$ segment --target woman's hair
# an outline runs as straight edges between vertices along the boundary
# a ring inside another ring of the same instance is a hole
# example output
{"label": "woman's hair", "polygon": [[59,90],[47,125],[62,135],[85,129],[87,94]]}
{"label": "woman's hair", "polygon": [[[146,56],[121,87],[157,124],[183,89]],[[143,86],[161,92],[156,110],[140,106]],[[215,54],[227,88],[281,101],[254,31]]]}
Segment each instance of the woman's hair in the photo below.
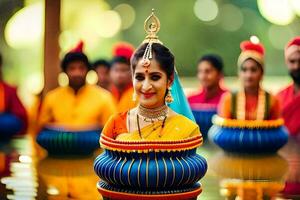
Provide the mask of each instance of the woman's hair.
{"label": "woman's hair", "polygon": [[[172,75],[173,77],[175,67],[174,64],[174,56],[167,47],[157,43],[153,43],[152,46],[152,51],[153,57],[159,64],[162,70],[166,72],[168,80],[169,79],[171,79]],[[146,44],[142,44],[135,52],[131,59],[131,64],[132,72],[134,72],[138,63],[138,62],[143,56],[148,43],[144,43]]]}
{"label": "woman's hair", "polygon": [[208,54],[203,56],[198,60],[198,64],[204,61],[206,61],[210,63],[217,71],[222,72],[223,72],[223,62],[222,58],[218,55],[214,54]]}

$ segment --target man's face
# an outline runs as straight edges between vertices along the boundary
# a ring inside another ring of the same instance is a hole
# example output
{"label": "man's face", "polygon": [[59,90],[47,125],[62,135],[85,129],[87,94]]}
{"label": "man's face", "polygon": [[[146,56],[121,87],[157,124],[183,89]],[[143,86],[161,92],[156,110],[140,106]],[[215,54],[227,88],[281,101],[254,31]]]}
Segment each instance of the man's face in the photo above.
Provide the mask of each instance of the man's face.
{"label": "man's face", "polygon": [[287,66],[289,71],[298,70],[300,69],[300,51],[296,51],[298,52],[295,52],[287,57],[286,62]]}
{"label": "man's face", "polygon": [[297,85],[300,85],[300,51],[297,51],[290,55],[286,58],[286,62],[289,72],[289,73],[293,80]]}
{"label": "man's face", "polygon": [[110,74],[111,80],[114,85],[119,88],[123,88],[127,86],[131,81],[131,74],[130,67],[128,64],[122,63],[114,63],[111,67]]}
{"label": "man's face", "polygon": [[66,69],[65,73],[67,74],[69,80],[69,84],[72,88],[77,89],[78,89],[84,85],[85,85],[86,76],[88,72],[88,68],[84,62],[80,61],[74,61],[70,63],[69,63]]}
{"label": "man's face", "polygon": [[97,65],[99,66],[96,66],[95,70],[97,74],[98,78],[98,82],[101,87],[105,87],[109,84],[110,80],[109,74],[109,70],[106,66],[102,65]]}

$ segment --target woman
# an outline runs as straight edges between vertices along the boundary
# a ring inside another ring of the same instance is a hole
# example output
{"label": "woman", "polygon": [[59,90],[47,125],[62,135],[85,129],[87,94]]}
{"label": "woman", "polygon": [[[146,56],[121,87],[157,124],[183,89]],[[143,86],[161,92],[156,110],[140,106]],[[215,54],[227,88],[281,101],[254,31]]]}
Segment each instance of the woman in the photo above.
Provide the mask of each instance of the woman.
{"label": "woman", "polygon": [[242,153],[268,153],[275,152],[287,142],[287,132],[283,125],[283,120],[279,118],[280,116],[278,100],[272,95],[261,88],[260,84],[263,78],[264,66],[264,47],[260,44],[255,44],[249,41],[245,41],[241,43],[242,51],[238,60],[239,74],[242,84],[242,89],[237,92],[232,92],[224,95],[221,100],[218,112],[218,116],[213,119],[214,126],[209,130],[209,138],[226,151]]}
{"label": "woman", "polygon": [[221,97],[226,91],[226,90],[222,88],[221,83],[223,76],[223,62],[221,57],[217,55],[212,54],[208,54],[201,57],[198,62],[197,71],[197,75],[199,82],[200,80],[201,87],[200,91],[190,96],[189,96],[188,100],[193,112],[195,118],[197,123],[200,127],[201,133],[206,137],[209,129],[212,125],[211,119],[213,115],[215,115],[217,111],[217,107],[220,101]]}
{"label": "woman", "polygon": [[218,114],[224,118],[247,120],[266,120],[277,119],[280,117],[279,104],[278,100],[272,95],[261,88],[261,82],[263,77],[264,71],[264,48],[262,44],[255,44],[249,41],[245,41],[241,43],[241,53],[238,60],[239,73],[239,77],[242,83],[242,87],[241,91],[228,93],[224,95],[220,103]]}
{"label": "woman", "polygon": [[[148,35],[142,45],[137,49],[132,58],[131,62],[134,90],[134,95],[133,99],[139,99],[138,106],[126,112],[115,115],[107,122],[102,132],[100,142],[102,148],[104,148],[104,153],[97,157],[94,164],[94,168],[101,180],[98,184],[98,189],[105,199],[196,199],[201,192],[201,187],[198,182],[204,175],[207,169],[206,160],[196,153],[196,148],[202,144],[202,136],[196,123],[186,117],[190,117],[191,113],[185,112],[184,106],[187,102],[185,96],[181,95],[182,88],[180,87],[174,65],[174,57],[167,47],[163,46],[156,35],[159,29],[159,22],[153,12],[147,19],[145,23],[145,28]],[[171,94],[171,85],[176,93],[174,100]],[[182,113],[186,113],[185,116],[177,113],[172,109],[169,106],[178,110]],[[175,105],[179,100],[181,103],[180,109]]]}
{"label": "woman", "polygon": [[178,114],[166,105],[166,101],[170,96],[169,88],[171,87],[174,77],[174,57],[170,51],[164,46],[158,43],[152,44],[153,58],[150,64],[146,69],[143,63],[143,57],[148,43],[144,43],[134,54],[132,60],[133,83],[136,95],[139,100],[139,105],[136,107],[126,112],[118,114],[112,117],[105,126],[102,134],[117,140],[122,140],[126,141],[131,140],[178,140],[201,135],[199,128],[194,122],[182,115]]}

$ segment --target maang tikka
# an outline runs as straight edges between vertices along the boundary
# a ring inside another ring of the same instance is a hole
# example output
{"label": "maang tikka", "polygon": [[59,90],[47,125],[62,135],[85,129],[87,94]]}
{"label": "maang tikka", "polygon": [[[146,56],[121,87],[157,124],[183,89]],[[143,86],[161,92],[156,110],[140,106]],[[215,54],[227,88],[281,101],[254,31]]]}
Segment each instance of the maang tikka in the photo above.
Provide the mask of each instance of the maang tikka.
{"label": "maang tikka", "polygon": [[160,23],[159,19],[155,16],[154,11],[154,9],[152,9],[152,12],[150,16],[145,20],[144,25],[144,30],[146,31],[147,35],[143,43],[148,43],[148,44],[145,50],[142,60],[143,65],[146,69],[147,70],[150,65],[151,61],[152,57],[153,59],[152,52],[152,44],[155,43],[163,44],[158,38],[157,33],[159,32],[160,28]]}
{"label": "maang tikka", "polygon": [[[145,20],[144,25],[144,29],[147,34],[147,35],[144,41],[143,40],[143,44],[148,43],[147,47],[146,48],[142,59],[142,63],[145,68],[145,72],[148,73],[148,69],[151,63],[151,59],[153,58],[152,53],[152,44],[154,43],[163,44],[158,38],[157,33],[159,32],[160,28],[160,23],[159,19],[155,16],[154,11],[154,9],[152,9],[152,12],[150,16]],[[168,90],[168,92],[165,98],[165,102],[168,103],[168,104],[173,102],[173,98],[171,94],[171,87],[169,87]]]}

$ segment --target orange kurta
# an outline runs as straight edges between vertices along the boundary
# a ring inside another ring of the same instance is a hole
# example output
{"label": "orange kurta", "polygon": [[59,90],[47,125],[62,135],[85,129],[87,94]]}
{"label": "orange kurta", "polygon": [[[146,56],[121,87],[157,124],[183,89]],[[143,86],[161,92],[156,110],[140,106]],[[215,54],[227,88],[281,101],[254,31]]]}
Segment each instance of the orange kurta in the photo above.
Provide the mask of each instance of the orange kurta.
{"label": "orange kurta", "polygon": [[129,84],[124,91],[125,92],[120,93],[116,87],[114,86],[111,87],[111,92],[116,102],[117,111],[121,113],[121,112],[125,112],[137,106],[137,101],[133,101],[132,99],[134,91],[132,84]]}
{"label": "orange kurta", "polygon": [[[232,112],[232,94],[230,93],[226,93],[222,98],[219,105],[218,110],[218,115],[224,118],[226,118],[233,119]],[[256,95],[246,95],[245,112],[246,116],[246,120],[256,120],[257,109],[258,105],[258,96]],[[270,94],[270,99],[269,120],[274,119],[278,119],[280,116],[280,109],[279,102],[275,96],[271,95]]]}

